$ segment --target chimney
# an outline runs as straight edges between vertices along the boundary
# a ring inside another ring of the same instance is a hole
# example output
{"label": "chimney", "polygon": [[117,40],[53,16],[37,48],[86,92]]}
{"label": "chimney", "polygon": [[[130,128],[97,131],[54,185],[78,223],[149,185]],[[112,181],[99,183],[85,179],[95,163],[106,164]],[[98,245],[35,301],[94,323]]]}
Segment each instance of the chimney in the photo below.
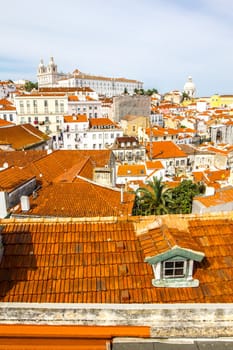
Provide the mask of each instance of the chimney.
{"label": "chimney", "polygon": [[22,195],[20,199],[21,205],[21,210],[24,212],[28,212],[30,209],[30,204],[29,197],[25,195],[23,195],[23,197]]}

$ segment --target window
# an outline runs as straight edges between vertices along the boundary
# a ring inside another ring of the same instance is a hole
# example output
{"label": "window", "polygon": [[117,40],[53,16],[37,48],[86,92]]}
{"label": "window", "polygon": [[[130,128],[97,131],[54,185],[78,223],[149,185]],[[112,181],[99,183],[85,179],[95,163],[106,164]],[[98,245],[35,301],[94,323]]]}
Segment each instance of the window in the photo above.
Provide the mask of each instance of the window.
{"label": "window", "polygon": [[20,112],[21,114],[24,113],[24,105],[23,101],[20,101]]}
{"label": "window", "polygon": [[177,278],[184,277],[185,275],[185,261],[183,260],[171,260],[169,261],[165,261],[163,264],[163,278]]}
{"label": "window", "polygon": [[47,113],[48,113],[48,101],[46,100],[44,100],[44,112]]}
{"label": "window", "polygon": [[60,110],[62,114],[64,111],[64,103],[62,100],[60,103]]}
{"label": "window", "polygon": [[58,100],[55,100],[55,113],[58,113]]}
{"label": "window", "polygon": [[37,105],[37,101],[35,100],[33,100],[33,103],[34,113],[38,113]]}
{"label": "window", "polygon": [[92,137],[93,140],[96,139],[96,134],[93,134]]}
{"label": "window", "polygon": [[30,101],[26,101],[27,111],[27,113],[30,113]]}

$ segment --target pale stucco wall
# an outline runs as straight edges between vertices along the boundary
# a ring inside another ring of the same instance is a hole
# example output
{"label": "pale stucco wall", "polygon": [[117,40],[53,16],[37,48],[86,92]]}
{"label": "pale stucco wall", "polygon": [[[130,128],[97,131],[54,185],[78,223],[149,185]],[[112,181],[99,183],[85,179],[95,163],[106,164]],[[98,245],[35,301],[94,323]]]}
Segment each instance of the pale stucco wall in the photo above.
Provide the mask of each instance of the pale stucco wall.
{"label": "pale stucco wall", "polygon": [[43,324],[52,325],[80,325],[119,326],[123,325],[142,326],[149,326],[151,329],[151,337],[207,337],[226,337],[233,336],[233,304],[148,304],[50,304],[22,303],[0,303],[0,324],[35,324],[39,325]]}

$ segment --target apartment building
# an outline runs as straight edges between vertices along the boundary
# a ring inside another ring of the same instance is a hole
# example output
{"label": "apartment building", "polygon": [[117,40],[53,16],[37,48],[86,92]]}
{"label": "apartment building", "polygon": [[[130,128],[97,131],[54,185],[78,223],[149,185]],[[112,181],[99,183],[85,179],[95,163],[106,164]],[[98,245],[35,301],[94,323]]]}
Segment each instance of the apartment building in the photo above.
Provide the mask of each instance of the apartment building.
{"label": "apartment building", "polygon": [[9,100],[5,99],[0,99],[0,119],[3,119],[8,122],[17,124],[17,118],[16,109],[15,107]]}
{"label": "apartment building", "polygon": [[2,99],[9,96],[10,93],[15,92],[16,89],[15,84],[11,81],[0,81],[0,99]]}
{"label": "apartment building", "polygon": [[70,95],[72,96],[68,96],[68,113],[71,114],[83,114],[87,115],[88,118],[98,118],[102,116],[101,103],[101,101],[88,96]]}
{"label": "apartment building", "polygon": [[64,120],[63,129],[61,136],[60,148],[69,149],[100,149],[98,150],[111,148],[115,141],[117,137],[123,136],[123,131],[118,125],[107,118],[92,118],[88,120],[85,115],[74,115],[72,116],[65,116]]}
{"label": "apartment building", "polygon": [[116,158],[116,161],[120,163],[141,163],[145,161],[146,159],[146,152],[145,147],[141,144],[139,142],[137,138],[136,137],[128,136],[124,136],[122,137],[117,137],[112,148],[114,154]]}
{"label": "apartment building", "polygon": [[17,114],[18,124],[30,123],[35,126],[43,132],[52,136],[58,135],[61,131],[61,126],[63,122],[63,118],[64,114],[67,114],[68,108],[68,96],[64,93],[56,93],[52,94],[48,93],[33,93],[29,94],[20,94],[16,95],[15,99],[15,103]]}

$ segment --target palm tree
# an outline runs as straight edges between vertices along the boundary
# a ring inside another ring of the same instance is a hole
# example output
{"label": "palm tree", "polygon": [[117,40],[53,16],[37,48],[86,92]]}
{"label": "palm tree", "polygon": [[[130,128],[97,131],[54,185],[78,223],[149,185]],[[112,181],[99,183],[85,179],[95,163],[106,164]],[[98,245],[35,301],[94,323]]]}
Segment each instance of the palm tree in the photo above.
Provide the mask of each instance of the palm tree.
{"label": "palm tree", "polygon": [[165,184],[162,182],[162,178],[158,179],[157,177],[153,177],[153,179],[146,182],[147,188],[142,187],[138,188],[135,193],[136,197],[134,209],[134,215],[160,215],[165,214],[169,212],[169,208],[172,201],[171,198],[171,194],[170,190],[165,188]]}

